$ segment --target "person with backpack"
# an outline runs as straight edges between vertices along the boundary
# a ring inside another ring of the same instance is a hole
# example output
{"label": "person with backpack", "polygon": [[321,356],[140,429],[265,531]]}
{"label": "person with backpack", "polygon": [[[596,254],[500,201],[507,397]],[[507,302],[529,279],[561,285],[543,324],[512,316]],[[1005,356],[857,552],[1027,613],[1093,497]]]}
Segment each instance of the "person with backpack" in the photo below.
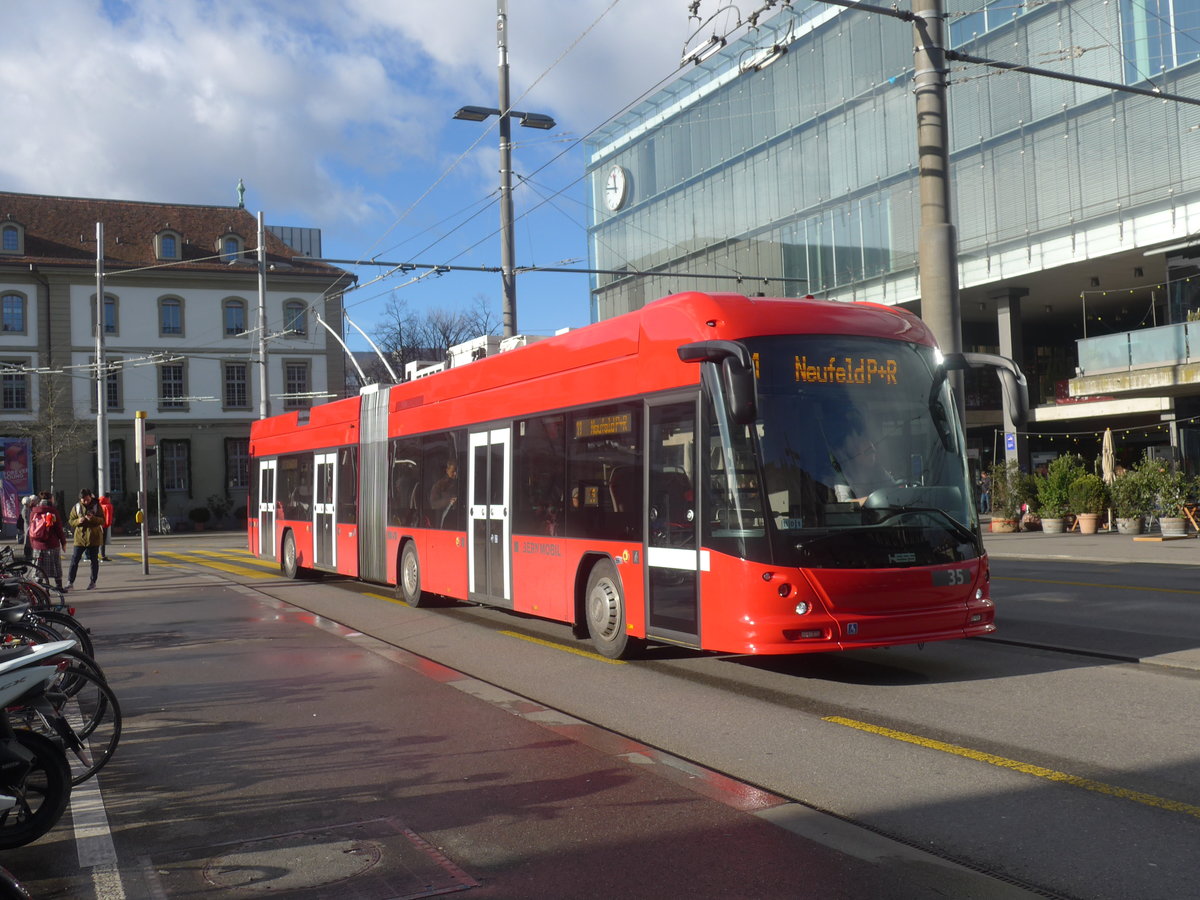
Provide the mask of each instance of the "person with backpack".
{"label": "person with backpack", "polygon": [[33,551],[33,562],[43,570],[48,578],[54,579],[57,590],[63,592],[61,554],[66,546],[66,539],[61,517],[50,496],[41,498],[31,512],[28,534]]}
{"label": "person with backpack", "polygon": [[91,577],[87,590],[95,588],[99,572],[99,563],[98,552],[103,539],[103,515],[92,491],[86,488],[81,490],[79,502],[73,506],[67,520],[74,533],[74,547],[68,575],[67,590],[73,589],[79,563],[81,558],[87,556],[91,569]]}

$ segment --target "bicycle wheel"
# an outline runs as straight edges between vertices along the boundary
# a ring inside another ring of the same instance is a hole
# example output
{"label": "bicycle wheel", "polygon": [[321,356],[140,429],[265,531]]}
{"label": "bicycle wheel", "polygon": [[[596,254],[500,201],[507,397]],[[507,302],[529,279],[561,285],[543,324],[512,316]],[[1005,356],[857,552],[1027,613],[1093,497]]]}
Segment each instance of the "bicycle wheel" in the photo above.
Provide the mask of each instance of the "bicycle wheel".
{"label": "bicycle wheel", "polygon": [[85,746],[85,752],[75,754],[77,758],[72,761],[72,785],[78,785],[94,775],[109,761],[119,742],[122,728],[122,714],[115,694],[103,679],[84,669],[75,669],[71,676],[81,682],[75,693],[68,696],[65,692],[48,689],[47,696],[55,707],[66,719]]}
{"label": "bicycle wheel", "polygon": [[63,638],[76,640],[79,649],[89,657],[94,657],[94,649],[89,630],[78,621],[75,617],[64,611],[52,609],[39,609],[33,614],[34,620],[39,620]]}
{"label": "bicycle wheel", "polygon": [[44,835],[58,822],[66,808],[71,794],[69,769],[62,751],[53,741],[41,734],[19,730],[14,732],[14,738],[25,750],[32,754],[32,762],[28,771],[16,780],[0,782],[0,791],[17,797],[16,806],[0,812],[0,849],[9,849],[25,845]]}

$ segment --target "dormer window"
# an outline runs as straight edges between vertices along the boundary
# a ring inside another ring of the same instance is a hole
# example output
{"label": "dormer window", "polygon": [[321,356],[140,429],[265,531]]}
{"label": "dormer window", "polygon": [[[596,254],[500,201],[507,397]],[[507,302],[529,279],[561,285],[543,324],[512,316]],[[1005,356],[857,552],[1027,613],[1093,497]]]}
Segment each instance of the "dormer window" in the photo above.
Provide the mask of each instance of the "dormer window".
{"label": "dormer window", "polygon": [[241,237],[235,234],[226,234],[220,238],[218,246],[218,251],[223,261],[228,262],[232,262],[241,259],[243,251],[243,241]]}
{"label": "dormer window", "polygon": [[177,232],[170,230],[163,230],[156,235],[156,258],[166,260],[178,260],[180,256],[181,238]]}
{"label": "dormer window", "polygon": [[0,227],[0,252],[12,254],[22,254],[24,250],[24,230],[22,226],[12,221],[6,221]]}

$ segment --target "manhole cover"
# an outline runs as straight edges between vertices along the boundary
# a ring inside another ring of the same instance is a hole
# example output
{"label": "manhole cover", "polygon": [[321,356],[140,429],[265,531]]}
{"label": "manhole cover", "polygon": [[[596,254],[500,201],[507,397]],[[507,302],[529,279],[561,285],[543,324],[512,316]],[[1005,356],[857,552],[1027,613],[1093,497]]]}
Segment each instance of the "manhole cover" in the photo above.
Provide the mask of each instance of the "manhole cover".
{"label": "manhole cover", "polygon": [[383,854],[382,846],[373,841],[348,839],[324,832],[305,832],[243,844],[230,852],[213,858],[204,868],[205,881],[220,888],[249,888],[269,892],[287,891],[327,886],[362,874],[379,862]]}
{"label": "manhole cover", "polygon": [[412,900],[476,888],[479,883],[397,819],[391,817],[233,842],[181,850],[142,860],[143,871],[155,897],[197,897],[210,895],[225,900],[258,900],[267,894],[291,900],[327,900],[332,895],[361,900]]}

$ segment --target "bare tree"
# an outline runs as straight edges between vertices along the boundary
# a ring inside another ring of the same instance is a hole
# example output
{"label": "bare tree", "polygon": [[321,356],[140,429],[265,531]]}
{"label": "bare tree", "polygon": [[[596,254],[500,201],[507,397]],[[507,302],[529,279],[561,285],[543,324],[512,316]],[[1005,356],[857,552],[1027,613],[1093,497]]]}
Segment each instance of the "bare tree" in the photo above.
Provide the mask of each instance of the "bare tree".
{"label": "bare tree", "polygon": [[40,375],[40,406],[38,418],[28,422],[13,422],[6,428],[18,436],[31,438],[33,445],[34,459],[48,466],[49,490],[57,491],[56,472],[59,458],[71,459],[82,450],[95,448],[96,431],[93,423],[77,418],[74,409],[71,376],[59,373]]}
{"label": "bare tree", "polygon": [[[451,347],[481,336],[499,334],[501,321],[485,295],[475,295],[471,308],[456,312],[437,309],[419,313],[410,309],[405,299],[394,296],[388,302],[382,322],[376,326],[373,336],[381,351],[399,374],[407,363],[415,361],[439,362],[446,359]],[[379,381],[388,381],[382,362],[375,358],[362,366],[367,377]]]}

